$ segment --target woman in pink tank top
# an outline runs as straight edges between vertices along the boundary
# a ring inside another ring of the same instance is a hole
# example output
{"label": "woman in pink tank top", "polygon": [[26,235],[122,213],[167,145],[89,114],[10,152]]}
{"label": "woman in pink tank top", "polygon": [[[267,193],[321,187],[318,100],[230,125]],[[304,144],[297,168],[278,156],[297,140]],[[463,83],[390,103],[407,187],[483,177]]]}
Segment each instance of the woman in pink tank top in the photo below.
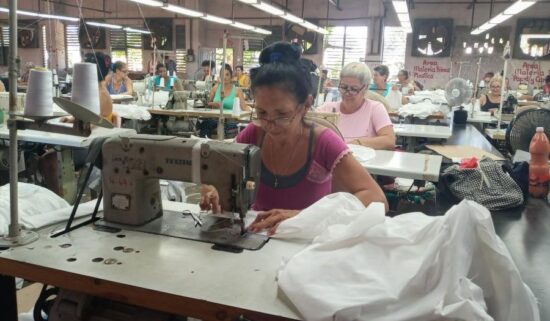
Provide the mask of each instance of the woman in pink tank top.
{"label": "woman in pink tank top", "polygon": [[[304,118],[312,103],[312,89],[309,73],[301,64],[299,51],[289,44],[280,42],[264,49],[260,56],[260,67],[251,72],[252,78],[252,91],[256,100],[257,121],[248,125],[237,137],[237,142],[258,145],[261,149],[262,166],[261,177],[253,209],[262,211],[248,229],[252,232],[257,232],[267,228],[269,235],[274,234],[278,225],[284,220],[299,214],[301,210],[311,205],[334,190],[352,193],[366,206],[373,202],[383,202],[387,206],[387,201],[382,191],[369,174],[351,154],[345,142],[332,130],[306,122]],[[201,208],[220,212],[219,197],[214,187],[205,184],[201,190]]]}

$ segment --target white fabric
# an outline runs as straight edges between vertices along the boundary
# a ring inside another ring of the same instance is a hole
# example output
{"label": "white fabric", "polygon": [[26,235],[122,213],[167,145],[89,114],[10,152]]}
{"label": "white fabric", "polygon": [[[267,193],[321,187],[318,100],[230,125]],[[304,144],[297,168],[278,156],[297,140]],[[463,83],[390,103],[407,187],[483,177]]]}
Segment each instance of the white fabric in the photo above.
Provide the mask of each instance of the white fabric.
{"label": "white fabric", "polygon": [[489,211],[475,202],[465,201],[450,209],[445,216],[432,217],[419,213],[404,214],[393,218],[385,217],[382,204],[373,204],[365,209],[359,201],[350,199],[351,195],[335,194],[324,198],[297,216],[282,223],[279,227],[281,235],[313,239],[312,244],[289,260],[279,271],[278,284],[306,320],[367,320],[371,321],[428,320],[471,320],[496,321],[541,320],[534,295],[522,281],[506,247],[495,233]]}
{"label": "white fabric", "polygon": [[391,110],[398,110],[401,108],[402,104],[402,93],[397,90],[392,90],[394,89],[390,90],[389,91],[386,97],[385,97],[391,108]]}
{"label": "white fabric", "polygon": [[372,148],[355,144],[348,144],[348,147],[351,151],[353,155],[360,163],[367,162],[372,159],[376,158],[376,151]]}
{"label": "white fabric", "polygon": [[444,90],[443,90],[437,89],[439,90],[431,91],[415,91],[414,95],[410,96],[409,98],[409,102],[413,103],[417,103],[425,100],[429,100],[436,104],[442,104],[447,103]]}
{"label": "white fabric", "polygon": [[148,107],[139,106],[132,104],[113,104],[113,111],[117,113],[121,118],[141,120],[145,120],[146,121],[151,119],[151,115],[148,111]]}
{"label": "white fabric", "polygon": [[442,111],[441,104],[435,104],[428,100],[426,100],[414,104],[410,103],[403,106],[399,111],[399,116],[404,117],[414,117],[422,119],[425,119],[431,115],[440,111]]}
{"label": "white fabric", "polygon": [[[51,191],[41,186],[18,182],[18,196],[19,222],[24,228],[31,229],[37,229],[52,224],[67,220],[72,210],[72,206],[63,199]],[[8,227],[10,220],[9,184],[0,187],[0,235],[8,233]],[[85,216],[92,213],[96,202],[96,200],[80,204],[77,213],[77,217]],[[100,204],[100,210],[102,209]]]}

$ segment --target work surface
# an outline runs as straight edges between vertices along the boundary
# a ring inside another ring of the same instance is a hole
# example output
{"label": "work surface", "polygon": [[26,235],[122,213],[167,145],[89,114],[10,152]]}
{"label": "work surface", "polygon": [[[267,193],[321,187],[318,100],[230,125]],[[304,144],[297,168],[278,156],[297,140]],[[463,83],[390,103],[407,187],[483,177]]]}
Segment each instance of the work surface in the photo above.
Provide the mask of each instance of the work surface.
{"label": "work surface", "polygon": [[[220,113],[219,109],[199,108],[195,108],[191,109],[148,109],[149,113],[153,115],[157,115],[179,117],[192,117],[215,118],[220,118]],[[223,116],[224,118],[240,120],[243,119],[250,119],[252,111],[243,111],[238,115],[233,115],[231,111],[223,110]]]}
{"label": "work surface", "polygon": [[[110,129],[97,127],[92,130],[92,134],[86,137],[54,133],[32,130],[18,130],[17,132],[19,141],[31,142],[62,146],[80,148],[88,147],[94,139],[99,138],[122,134],[124,135],[135,133],[136,130],[124,128],[116,128]],[[9,131],[6,125],[5,126],[0,127],[0,139],[9,140]]]}
{"label": "work surface", "polygon": [[452,135],[452,131],[451,127],[447,126],[424,125],[408,124],[394,124],[393,128],[395,133],[397,136],[410,137],[428,138],[441,139],[448,139]]}
{"label": "work surface", "polygon": [[[208,320],[234,320],[241,314],[252,320],[273,320],[300,319],[292,306],[278,289],[276,279],[277,271],[283,259],[291,256],[305,246],[303,244],[271,240],[259,251],[245,251],[239,254],[212,250],[211,244],[181,239],[127,231],[115,234],[96,231],[87,226],[55,239],[47,237],[52,227],[43,229],[39,240],[27,246],[0,252],[0,274],[11,275],[127,302]],[[171,208],[198,210],[197,206],[171,202]],[[107,259],[116,259],[112,264],[105,264]],[[104,258],[102,262],[92,262],[96,258]],[[114,250],[120,246],[127,250]]]}

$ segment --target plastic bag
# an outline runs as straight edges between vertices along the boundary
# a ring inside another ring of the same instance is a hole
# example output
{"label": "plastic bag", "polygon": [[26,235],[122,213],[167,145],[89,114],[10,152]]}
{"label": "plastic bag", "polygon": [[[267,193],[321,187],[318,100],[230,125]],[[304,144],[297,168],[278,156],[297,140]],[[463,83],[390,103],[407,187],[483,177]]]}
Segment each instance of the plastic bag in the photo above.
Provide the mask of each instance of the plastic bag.
{"label": "plastic bag", "polygon": [[[342,219],[327,227],[315,237],[311,245],[291,258],[279,271],[278,284],[306,320],[367,320],[371,321],[428,320],[491,320],[506,321],[529,320],[540,321],[540,316],[534,295],[522,281],[518,271],[505,246],[495,233],[490,214],[487,209],[474,202],[465,201],[450,209],[445,216],[433,217],[418,213],[403,214],[394,218],[384,217],[384,210],[381,204],[374,204],[362,210],[346,197],[333,194],[328,202],[325,198],[297,216],[284,222],[279,226],[292,225],[297,231],[297,220],[307,223],[312,222],[301,215],[329,216],[334,214]],[[337,199],[342,199],[349,209],[341,210]],[[313,226],[317,231],[322,223]],[[346,212],[355,214],[350,216],[342,215]]]}

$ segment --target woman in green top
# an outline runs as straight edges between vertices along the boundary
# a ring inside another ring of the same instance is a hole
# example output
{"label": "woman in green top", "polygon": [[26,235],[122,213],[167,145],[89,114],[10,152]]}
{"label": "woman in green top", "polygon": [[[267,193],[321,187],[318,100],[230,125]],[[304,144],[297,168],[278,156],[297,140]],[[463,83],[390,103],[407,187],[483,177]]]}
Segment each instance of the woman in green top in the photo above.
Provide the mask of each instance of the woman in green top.
{"label": "woman in green top", "polygon": [[[251,109],[246,103],[242,91],[232,83],[233,75],[232,68],[226,63],[224,70],[224,82],[223,86],[224,94],[223,104],[222,109],[230,111],[233,109],[234,99],[240,99],[240,109],[246,111]],[[200,129],[199,137],[211,137],[213,133],[216,133],[218,121],[214,119],[206,119],[200,123],[199,127]],[[213,87],[211,91],[208,106],[212,108],[220,108],[221,104],[221,92],[222,86],[219,84]],[[227,122],[225,126],[225,134],[234,129],[236,133],[236,123]]]}
{"label": "woman in green top", "polygon": [[176,79],[176,78],[168,75],[167,69],[165,65],[161,63],[159,63],[156,67],[156,75],[152,79],[155,89],[159,89],[165,91],[170,91],[173,87],[175,83]]}

